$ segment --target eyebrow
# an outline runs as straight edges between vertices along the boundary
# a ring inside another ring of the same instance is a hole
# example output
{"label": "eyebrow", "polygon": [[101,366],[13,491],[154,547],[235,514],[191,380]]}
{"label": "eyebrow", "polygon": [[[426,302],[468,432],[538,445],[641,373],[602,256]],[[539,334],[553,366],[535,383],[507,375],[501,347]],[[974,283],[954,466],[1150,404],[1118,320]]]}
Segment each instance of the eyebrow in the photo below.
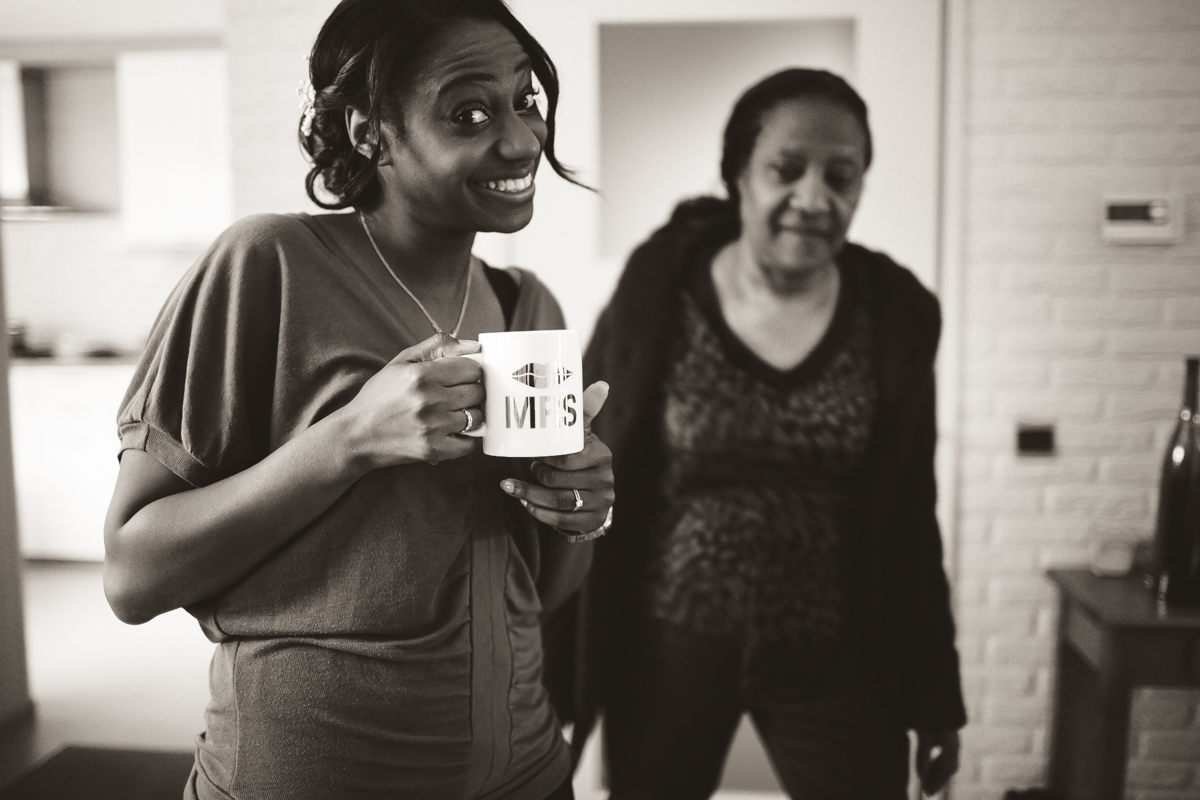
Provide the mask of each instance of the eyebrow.
{"label": "eyebrow", "polygon": [[[485,71],[472,71],[457,75],[441,86],[438,91],[438,96],[442,97],[463,84],[478,83],[494,83],[499,81],[494,73]],[[527,57],[518,62],[513,74],[520,73],[528,69],[532,72],[532,61]]]}
{"label": "eyebrow", "polygon": [[[809,159],[807,151],[788,149],[786,148],[781,150],[779,154],[785,157],[805,160]],[[842,161],[855,162],[854,155],[847,153],[835,152],[830,155],[828,160],[835,161]]]}

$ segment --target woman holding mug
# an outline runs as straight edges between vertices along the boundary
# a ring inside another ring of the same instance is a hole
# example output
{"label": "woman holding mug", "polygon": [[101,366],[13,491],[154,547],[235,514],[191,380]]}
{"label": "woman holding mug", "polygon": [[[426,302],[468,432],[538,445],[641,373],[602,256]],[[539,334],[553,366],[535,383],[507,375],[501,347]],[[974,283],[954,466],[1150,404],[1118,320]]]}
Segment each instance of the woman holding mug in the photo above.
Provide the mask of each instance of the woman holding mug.
{"label": "woman holding mug", "polygon": [[[602,531],[613,497],[609,450],[589,433],[582,453],[528,462],[484,457],[468,434],[482,423],[480,366],[468,358],[479,332],[563,327],[561,312],[547,289],[528,271],[491,269],[470,254],[476,231],[516,231],[529,223],[539,158],[567,177],[552,149],[558,86],[552,61],[500,0],[343,0],[324,23],[309,60],[314,100],[301,122],[301,142],[313,161],[307,190],[317,204],[354,213],[256,216],[240,221],[219,237],[173,292],[157,321],[120,413],[121,466],[106,526],[105,590],[118,617],[133,624],[184,606],[218,645],[211,668],[211,696],[187,798],[570,798],[570,758],[541,682],[540,617],[570,596],[588,569],[591,545],[571,542]],[[588,422],[605,402],[606,386],[585,391],[582,412]],[[535,78],[548,94],[546,119],[535,102]]]}
{"label": "woman holding mug", "polygon": [[845,81],[827,72],[793,68],[764,79],[738,99],[725,130],[721,172],[729,199],[705,198],[681,203],[668,223],[633,253],[585,355],[585,373],[613,387],[601,433],[611,446],[623,497],[610,536],[601,542],[579,611],[586,636],[575,648],[572,708],[580,741],[602,709],[612,800],[706,798],[714,791],[740,716],[749,712],[783,786],[793,798],[905,798],[908,776],[908,729],[918,732],[917,764],[925,791],[936,793],[957,768],[958,730],[965,722],[952,620],[934,504],[934,359],[941,325],[937,301],[908,271],[884,255],[844,241],[873,155],[865,103]]}

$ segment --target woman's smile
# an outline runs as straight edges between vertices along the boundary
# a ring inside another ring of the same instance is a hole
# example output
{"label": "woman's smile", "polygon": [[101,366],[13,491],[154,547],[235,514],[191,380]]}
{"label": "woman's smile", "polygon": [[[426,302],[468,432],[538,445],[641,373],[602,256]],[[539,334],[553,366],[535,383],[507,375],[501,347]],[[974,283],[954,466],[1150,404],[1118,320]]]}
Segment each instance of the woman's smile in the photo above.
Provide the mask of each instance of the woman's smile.
{"label": "woman's smile", "polygon": [[478,181],[474,185],[490,191],[509,196],[514,199],[524,201],[532,197],[534,193],[534,177],[532,171],[523,177]]}

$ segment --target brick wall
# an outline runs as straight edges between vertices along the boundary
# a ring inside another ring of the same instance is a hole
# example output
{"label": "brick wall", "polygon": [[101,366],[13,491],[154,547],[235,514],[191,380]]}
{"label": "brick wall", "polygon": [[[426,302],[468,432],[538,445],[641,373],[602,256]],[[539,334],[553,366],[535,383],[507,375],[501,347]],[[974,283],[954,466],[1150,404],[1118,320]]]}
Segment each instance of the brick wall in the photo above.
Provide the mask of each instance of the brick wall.
{"label": "brick wall", "polygon": [[238,0],[227,4],[229,21],[226,38],[229,55],[231,114],[233,153],[235,217],[254,213],[316,210],[306,197],[303,180],[308,169],[296,137],[300,115],[297,85],[308,76],[306,59],[322,23],[336,5],[336,0]]}
{"label": "brick wall", "polygon": [[[966,195],[960,339],[962,387],[959,405],[958,617],[970,718],[954,799],[998,800],[1006,789],[1044,784],[1056,609],[1043,571],[1050,565],[1084,564],[1089,543],[1099,537],[1142,539],[1151,536],[1159,460],[1179,402],[1184,354],[1200,352],[1200,3],[1196,0],[966,0]],[[1200,754],[1192,725],[1198,693],[1142,692],[1135,711],[1141,721],[1130,769],[1141,799],[1199,796],[1149,793],[1153,781],[1171,779],[1170,787],[1190,786]],[[1100,238],[1101,200],[1105,192],[1170,191],[1187,197],[1186,242],[1172,246],[1108,246]],[[1020,419],[1053,422],[1057,431],[1057,455],[1019,458],[1014,453],[1015,425]]]}

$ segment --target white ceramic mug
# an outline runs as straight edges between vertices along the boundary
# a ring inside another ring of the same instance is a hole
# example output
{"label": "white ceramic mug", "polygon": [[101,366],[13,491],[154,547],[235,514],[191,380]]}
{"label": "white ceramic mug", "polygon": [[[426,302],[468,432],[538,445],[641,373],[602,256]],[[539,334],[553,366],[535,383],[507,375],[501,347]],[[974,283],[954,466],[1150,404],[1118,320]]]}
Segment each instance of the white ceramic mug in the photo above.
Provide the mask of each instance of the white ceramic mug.
{"label": "white ceramic mug", "polygon": [[483,437],[483,450],[488,455],[510,457],[542,457],[580,452],[584,446],[582,358],[578,332],[573,330],[539,330],[483,333],[479,337],[482,352],[465,356],[478,362],[484,369],[484,426],[468,435]]}

